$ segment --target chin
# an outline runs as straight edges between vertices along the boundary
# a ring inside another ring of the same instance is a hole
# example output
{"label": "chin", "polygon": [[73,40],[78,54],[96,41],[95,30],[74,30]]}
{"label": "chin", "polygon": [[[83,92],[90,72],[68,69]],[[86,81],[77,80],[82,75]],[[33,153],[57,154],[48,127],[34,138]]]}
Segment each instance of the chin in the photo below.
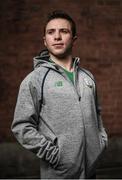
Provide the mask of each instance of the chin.
{"label": "chin", "polygon": [[52,55],[56,57],[59,58],[63,58],[67,57],[66,53],[56,53]]}
{"label": "chin", "polygon": [[56,51],[52,52],[52,55],[58,58],[65,58],[72,52],[67,50],[68,51],[63,51],[59,50],[61,51]]}
{"label": "chin", "polygon": [[54,55],[52,56],[61,57],[65,56],[65,52],[63,51],[56,51],[51,53]]}

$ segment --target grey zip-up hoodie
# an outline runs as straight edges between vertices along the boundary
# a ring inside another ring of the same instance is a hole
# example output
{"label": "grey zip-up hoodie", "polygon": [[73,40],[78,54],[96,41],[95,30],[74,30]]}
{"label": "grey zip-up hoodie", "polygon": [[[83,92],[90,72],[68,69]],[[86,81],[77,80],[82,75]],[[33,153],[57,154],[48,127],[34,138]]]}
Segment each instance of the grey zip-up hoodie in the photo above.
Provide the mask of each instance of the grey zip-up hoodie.
{"label": "grey zip-up hoodie", "polygon": [[65,74],[62,68],[49,60],[48,51],[43,51],[40,55],[34,58],[34,65],[35,69],[22,81],[19,92],[12,125],[12,131],[20,144],[37,155],[40,159],[41,179],[74,179],[89,178],[94,171],[96,163],[101,154],[106,146],[107,140],[107,135],[103,127],[103,126],[100,114],[100,110],[97,99],[96,87],[94,79],[91,73],[79,67],[79,58],[74,58],[74,67],[75,71],[74,76],[74,86]]}

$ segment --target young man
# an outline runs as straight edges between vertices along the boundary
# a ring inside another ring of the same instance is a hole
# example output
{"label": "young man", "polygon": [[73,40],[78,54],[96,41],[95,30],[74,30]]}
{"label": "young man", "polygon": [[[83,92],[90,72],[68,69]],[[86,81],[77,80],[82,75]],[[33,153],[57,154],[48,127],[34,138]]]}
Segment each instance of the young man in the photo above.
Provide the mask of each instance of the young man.
{"label": "young man", "polygon": [[21,84],[12,125],[12,130],[20,144],[37,155],[40,159],[41,163],[40,170],[41,168],[41,179],[72,179],[91,178],[95,171],[95,166],[107,143],[107,136],[102,124],[99,105],[98,106],[96,87],[95,81],[93,76],[89,71],[79,68],[79,58],[72,58],[72,48],[77,38],[76,35],[76,28],[74,22],[70,16],[63,12],[55,11],[48,18],[44,31],[44,43],[47,49],[41,52],[40,55],[34,58],[34,63],[35,69],[25,78]]}

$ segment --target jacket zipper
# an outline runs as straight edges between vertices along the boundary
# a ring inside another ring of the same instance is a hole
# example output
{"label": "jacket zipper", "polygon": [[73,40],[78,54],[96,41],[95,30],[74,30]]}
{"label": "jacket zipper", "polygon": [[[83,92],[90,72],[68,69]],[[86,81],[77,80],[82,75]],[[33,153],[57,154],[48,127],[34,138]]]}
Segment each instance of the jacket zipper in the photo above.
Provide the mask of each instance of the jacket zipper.
{"label": "jacket zipper", "polygon": [[81,96],[79,92],[78,91],[78,87],[76,86],[79,86],[78,81],[76,78],[76,75],[78,75],[77,71],[78,67],[75,69],[73,76],[74,74],[74,86],[73,86],[77,94],[79,102],[81,100]]}

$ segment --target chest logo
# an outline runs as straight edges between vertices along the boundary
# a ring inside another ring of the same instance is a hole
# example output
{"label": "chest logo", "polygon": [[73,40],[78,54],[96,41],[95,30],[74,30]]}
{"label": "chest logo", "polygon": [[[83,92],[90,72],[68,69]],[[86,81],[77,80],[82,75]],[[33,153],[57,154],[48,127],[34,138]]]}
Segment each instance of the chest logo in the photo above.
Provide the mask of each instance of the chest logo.
{"label": "chest logo", "polygon": [[93,85],[92,84],[87,78],[84,78],[86,85],[90,88],[92,88]]}
{"label": "chest logo", "polygon": [[62,87],[63,86],[63,82],[62,81],[58,81],[56,82],[55,83],[55,87]]}

